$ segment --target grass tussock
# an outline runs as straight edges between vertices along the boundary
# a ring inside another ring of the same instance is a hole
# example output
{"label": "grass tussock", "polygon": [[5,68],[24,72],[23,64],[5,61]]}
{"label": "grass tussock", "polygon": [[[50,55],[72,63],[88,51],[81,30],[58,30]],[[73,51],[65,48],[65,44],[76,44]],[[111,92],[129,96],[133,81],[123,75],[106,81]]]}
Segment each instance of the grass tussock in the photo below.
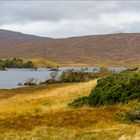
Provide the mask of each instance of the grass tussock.
{"label": "grass tussock", "polygon": [[16,130],[30,130],[38,126],[56,127],[59,128],[73,128],[77,129],[82,128],[95,127],[99,126],[99,125],[103,127],[102,125],[108,125],[108,123],[117,124],[113,119],[113,115],[117,110],[117,108],[109,107],[111,108],[101,108],[97,109],[85,108],[75,110],[75,109],[62,110],[56,111],[52,110],[45,113],[37,112],[39,113],[33,114],[29,114],[19,115],[15,117],[12,117],[12,116],[5,119],[1,119],[0,122],[0,128],[1,132],[6,130],[7,131],[11,129]]}

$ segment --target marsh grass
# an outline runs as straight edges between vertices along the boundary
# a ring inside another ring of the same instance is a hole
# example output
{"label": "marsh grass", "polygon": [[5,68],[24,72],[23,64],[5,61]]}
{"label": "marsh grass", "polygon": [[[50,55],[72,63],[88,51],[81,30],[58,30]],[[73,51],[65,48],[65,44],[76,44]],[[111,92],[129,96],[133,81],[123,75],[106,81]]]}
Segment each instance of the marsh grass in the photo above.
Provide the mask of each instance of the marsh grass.
{"label": "marsh grass", "polygon": [[0,137],[0,140],[67,140],[103,140],[139,140],[140,134],[136,128],[127,126],[125,125],[118,125],[118,126],[107,128],[105,129],[103,128],[99,130],[99,129],[81,129],[76,130],[72,129],[62,128],[46,127],[38,127],[31,131],[21,132],[17,133],[19,134],[13,132],[9,133],[2,134]]}
{"label": "marsh grass", "polygon": [[[127,109],[129,105],[123,105],[105,106],[93,108],[89,107],[84,107],[75,109],[67,106],[67,104],[77,97],[85,96],[89,95],[91,90],[96,84],[96,80],[92,81],[86,82],[85,83],[57,84],[48,85],[34,86],[23,88],[8,90],[0,90],[0,96],[1,94],[0,103],[0,140],[66,140],[64,139],[73,140],[99,140],[103,139],[108,140],[117,140],[123,138],[128,139],[132,138],[137,138],[140,136],[139,132],[139,127],[134,125],[124,124],[123,122],[117,121],[113,118],[114,114],[120,111]],[[4,98],[1,97],[6,95]]]}

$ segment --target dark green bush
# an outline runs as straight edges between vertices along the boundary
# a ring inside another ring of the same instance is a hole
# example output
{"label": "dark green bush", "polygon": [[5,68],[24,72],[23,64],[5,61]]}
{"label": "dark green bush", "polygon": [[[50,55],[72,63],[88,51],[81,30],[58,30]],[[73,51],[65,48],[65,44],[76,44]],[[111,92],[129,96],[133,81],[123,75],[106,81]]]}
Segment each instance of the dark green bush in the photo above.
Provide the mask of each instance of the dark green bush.
{"label": "dark green bush", "polygon": [[[140,99],[140,72],[138,68],[134,68],[136,69],[131,69],[118,73],[114,73],[105,77],[102,78],[97,81],[97,86],[92,89],[90,94],[88,97],[84,97],[76,99],[71,103],[69,104],[76,107],[81,106],[85,104],[88,104],[89,106],[108,105],[108,104],[123,103],[130,101],[128,100]],[[128,118],[132,119],[131,113],[127,113],[126,116]],[[139,109],[140,111],[140,108]]]}
{"label": "dark green bush", "polygon": [[89,98],[86,96],[82,97],[76,99],[70,103],[68,105],[72,107],[80,107],[86,105],[88,105],[89,101]]}
{"label": "dark green bush", "polygon": [[6,70],[4,66],[3,66],[1,62],[0,63],[0,72],[2,70]]}
{"label": "dark green bush", "polygon": [[133,122],[137,122],[140,123],[140,102],[138,103],[129,111],[125,113],[125,121]]}
{"label": "dark green bush", "polygon": [[21,66],[25,68],[35,68],[35,67],[32,61],[28,61],[24,63],[20,63],[23,64]]}
{"label": "dark green bush", "polygon": [[21,59],[14,58],[12,59],[0,60],[0,68],[31,68],[36,69],[36,68],[32,61],[23,62],[23,60]]}
{"label": "dark green bush", "polygon": [[129,71],[119,72],[121,73],[115,73],[106,77],[102,78],[97,81],[97,86],[94,88],[92,90],[89,96],[89,104],[92,106],[108,104],[112,104],[122,102],[122,103],[126,102],[130,100],[136,99],[140,99],[140,72],[129,70],[131,71],[127,70]]}

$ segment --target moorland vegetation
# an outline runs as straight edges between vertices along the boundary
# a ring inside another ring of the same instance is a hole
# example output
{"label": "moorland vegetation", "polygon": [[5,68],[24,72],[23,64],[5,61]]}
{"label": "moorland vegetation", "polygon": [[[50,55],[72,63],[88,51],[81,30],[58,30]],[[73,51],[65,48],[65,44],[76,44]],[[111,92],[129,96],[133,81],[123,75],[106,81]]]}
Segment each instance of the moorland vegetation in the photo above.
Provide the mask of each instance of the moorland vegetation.
{"label": "moorland vegetation", "polygon": [[6,68],[27,68],[36,69],[36,67],[33,63],[32,61],[27,61],[25,62],[21,59],[17,58],[13,58],[11,59],[3,59],[5,60],[1,59],[0,60],[0,70],[6,70]]}
{"label": "moorland vegetation", "polygon": [[71,103],[68,105],[75,106],[79,106],[87,104],[90,106],[108,105],[110,104],[123,103],[127,102],[131,100],[140,99],[140,73],[139,68],[135,68],[133,69],[129,69],[118,73],[114,73],[112,74],[98,79],[96,87],[93,88],[90,93],[89,96],[83,97],[76,99]]}

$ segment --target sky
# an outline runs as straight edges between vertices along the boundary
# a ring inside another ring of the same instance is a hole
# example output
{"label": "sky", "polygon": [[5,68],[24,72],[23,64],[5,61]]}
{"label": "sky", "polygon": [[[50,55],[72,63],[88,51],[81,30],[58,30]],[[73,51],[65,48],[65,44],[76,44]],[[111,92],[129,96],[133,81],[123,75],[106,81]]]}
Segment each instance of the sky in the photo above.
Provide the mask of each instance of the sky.
{"label": "sky", "polygon": [[57,38],[62,38],[74,36],[92,35],[97,34],[123,33],[140,32],[140,1],[120,1],[122,0],[114,1],[108,1],[104,0],[100,1],[74,1],[76,0],[70,1],[67,0],[63,1],[41,1],[37,0],[31,1],[14,1],[0,1],[0,29],[4,29],[22,32],[28,34],[32,34],[42,36]]}

